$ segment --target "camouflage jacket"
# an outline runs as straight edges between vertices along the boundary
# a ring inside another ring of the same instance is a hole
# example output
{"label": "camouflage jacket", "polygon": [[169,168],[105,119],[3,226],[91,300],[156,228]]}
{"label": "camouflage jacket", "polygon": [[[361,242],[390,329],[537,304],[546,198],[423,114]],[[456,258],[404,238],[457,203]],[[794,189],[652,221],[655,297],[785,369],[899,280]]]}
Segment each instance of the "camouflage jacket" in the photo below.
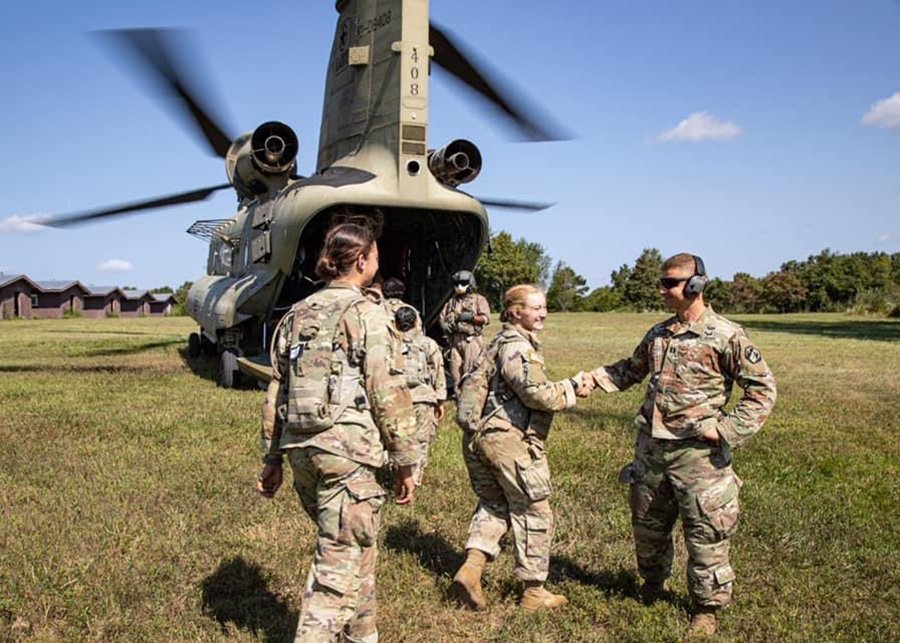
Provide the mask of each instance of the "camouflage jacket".
{"label": "camouflage jacket", "polygon": [[[715,313],[710,306],[699,319],[690,323],[682,323],[673,317],[651,328],[631,357],[592,371],[596,384],[606,392],[625,390],[650,375],[645,400],[635,421],[640,429],[659,439],[684,439],[693,437],[709,428],[715,427],[729,447],[736,448],[760,430],[775,404],[776,388],[774,379],[760,352],[752,343],[740,326]],[[729,399],[735,380],[743,390],[743,397],[727,415],[723,409]]]}
{"label": "camouflage jacket", "polygon": [[414,464],[418,459],[417,427],[410,395],[402,371],[399,345],[390,328],[390,321],[379,299],[369,291],[364,292],[350,285],[332,283],[308,298],[328,302],[358,299],[340,319],[334,345],[337,357],[343,361],[346,373],[358,372],[362,395],[358,404],[343,408],[331,428],[313,435],[292,433],[285,421],[287,398],[291,391],[290,379],[291,337],[293,309],[287,313],[278,326],[272,339],[273,375],[263,407],[262,446],[266,454],[278,454],[289,448],[313,446],[369,466],[382,466],[385,447],[393,463],[400,465]]}
{"label": "camouflage jacket", "polygon": [[[481,335],[485,326],[490,323],[490,307],[485,297],[479,294],[470,292],[461,296],[453,295],[444,305],[440,314],[440,323],[443,330],[451,335],[474,336]],[[468,313],[473,315],[480,314],[485,315],[488,320],[486,324],[480,326],[471,321],[460,321],[459,317],[461,313]]]}
{"label": "camouflage jacket", "polygon": [[443,356],[440,348],[437,343],[422,332],[421,328],[417,326],[403,333],[399,333],[401,342],[401,352],[406,379],[412,398],[413,403],[421,403],[435,405],[446,400],[446,383]]}
{"label": "camouflage jacket", "polygon": [[485,423],[485,431],[494,428],[509,429],[514,427],[524,432],[526,436],[546,440],[554,412],[574,407],[576,401],[575,391],[571,380],[552,382],[548,380],[540,343],[535,334],[521,330],[507,322],[501,331],[506,337],[498,353],[497,369],[485,409],[485,414],[495,413]]}

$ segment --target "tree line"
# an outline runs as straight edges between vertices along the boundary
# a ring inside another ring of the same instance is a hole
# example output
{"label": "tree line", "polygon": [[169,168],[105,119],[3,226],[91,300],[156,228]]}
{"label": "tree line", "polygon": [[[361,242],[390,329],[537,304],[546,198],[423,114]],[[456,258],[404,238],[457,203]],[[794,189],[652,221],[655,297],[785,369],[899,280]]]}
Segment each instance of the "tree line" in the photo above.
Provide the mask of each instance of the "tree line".
{"label": "tree line", "polygon": [[[887,254],[882,252],[839,254],[827,249],[804,260],[792,260],[782,264],[779,270],[760,278],[741,271],[730,280],[711,279],[703,296],[715,309],[725,313],[849,312],[900,315],[900,253]],[[610,274],[611,285],[590,289],[585,278],[561,260],[554,263],[542,245],[522,238],[515,240],[508,232],[502,231],[491,236],[490,249],[483,254],[475,271],[479,289],[488,299],[493,310],[501,310],[503,293],[511,286],[520,283],[534,283],[546,289],[548,308],[552,311],[656,311],[664,309],[658,291],[658,281],[664,258],[656,248],[645,248],[632,264],[624,264]],[[172,314],[185,314],[185,300],[192,282],[185,282],[173,293],[177,302]],[[171,287],[163,286],[150,292],[173,292]]]}
{"label": "tree line", "polygon": [[[705,300],[722,313],[848,312],[900,315],[900,253],[887,254],[882,252],[838,254],[826,249],[804,260],[792,260],[782,264],[779,270],[758,278],[744,272],[736,273],[732,280],[711,279],[704,294]],[[540,244],[522,239],[514,240],[508,232],[500,232],[492,236],[491,251],[483,256],[475,271],[480,289],[495,310],[501,308],[503,291],[517,283],[534,283],[546,288],[548,308],[553,311],[654,311],[664,309],[658,290],[658,282],[664,258],[657,248],[645,248],[632,265],[624,264],[610,274],[611,285],[590,290],[585,279],[563,261],[554,263]]]}

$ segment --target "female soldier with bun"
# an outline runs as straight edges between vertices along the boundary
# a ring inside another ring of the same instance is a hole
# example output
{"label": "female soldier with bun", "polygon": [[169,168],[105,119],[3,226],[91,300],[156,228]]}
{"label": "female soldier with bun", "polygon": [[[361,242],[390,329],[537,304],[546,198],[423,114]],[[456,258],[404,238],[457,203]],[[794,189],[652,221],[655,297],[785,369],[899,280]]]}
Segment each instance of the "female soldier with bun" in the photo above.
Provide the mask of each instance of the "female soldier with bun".
{"label": "female soldier with bun", "polygon": [[463,434],[463,451],[472,487],[479,501],[470,524],[466,560],[454,577],[452,592],[468,607],[479,610],[487,608],[480,581],[485,563],[499,554],[499,541],[511,526],[516,560],[515,575],[525,584],[521,604],[528,609],[552,608],[565,604],[568,600],[543,588],[549,569],[550,544],[553,536],[553,515],[549,504],[550,478],[545,446],[554,412],[574,407],[577,395],[587,395],[580,372],[574,379],[554,382],[548,380],[537,332],[542,329],[547,312],[544,294],[533,285],[517,285],[507,291],[504,298],[503,328],[495,341],[500,343],[496,359],[496,371],[478,432]]}
{"label": "female soldier with bun", "polygon": [[345,641],[376,641],[375,562],[380,508],[386,495],[374,476],[387,457],[397,467],[396,486],[398,504],[411,503],[414,492],[412,469],[418,458],[417,429],[406,379],[391,368],[397,358],[388,327],[390,320],[376,295],[364,290],[378,270],[378,249],[372,228],[354,223],[340,223],[327,233],[316,270],[327,286],[294,305],[277,327],[272,344],[273,377],[263,408],[264,466],[256,489],[264,496],[273,497],[282,483],[282,460],[286,454],[303,508],[317,524],[316,552],[304,590],[296,641],[328,641],[342,635]]}

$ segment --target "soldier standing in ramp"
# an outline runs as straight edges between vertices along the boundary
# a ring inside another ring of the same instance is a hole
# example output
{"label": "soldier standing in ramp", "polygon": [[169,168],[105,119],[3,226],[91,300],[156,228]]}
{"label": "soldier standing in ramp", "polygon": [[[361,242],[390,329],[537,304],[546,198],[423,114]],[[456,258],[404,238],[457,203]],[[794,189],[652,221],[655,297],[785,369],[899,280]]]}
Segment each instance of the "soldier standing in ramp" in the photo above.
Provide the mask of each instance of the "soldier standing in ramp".
{"label": "soldier standing in ramp", "polygon": [[398,504],[411,503],[414,493],[413,467],[419,458],[415,417],[406,381],[398,367],[397,343],[388,327],[391,322],[377,295],[364,290],[378,270],[378,249],[371,228],[346,222],[329,230],[317,266],[317,274],[328,282],[326,287],[294,305],[277,327],[272,344],[273,377],[263,407],[262,439],[265,457],[257,488],[263,496],[273,497],[282,483],[282,459],[286,454],[293,473],[294,485],[306,513],[317,523],[316,553],[305,587],[296,638],[300,642],[341,640],[373,643],[379,639],[376,626],[375,567],[380,508],[386,494],[375,478],[375,470],[384,464],[386,449],[390,460],[397,468],[395,483]]}
{"label": "soldier standing in ramp", "polygon": [[[620,481],[629,484],[634,539],[639,570],[644,580],[641,596],[648,605],[660,596],[671,570],[674,551],[671,532],[677,517],[681,516],[688,555],[688,585],[694,608],[690,629],[691,635],[710,635],[717,630],[717,611],[730,603],[735,575],[729,560],[730,540],[738,527],[740,480],[731,468],[731,454],[762,428],[777,399],[774,379],[759,351],[739,326],[718,315],[704,303],[702,293],[708,278],[701,258],[682,252],[665,261],[659,287],[667,308],[677,314],[650,329],[631,357],[592,371],[594,383],[606,392],[622,391],[650,376],[645,400],[637,417],[638,433],[634,461],[622,470]],[[743,389],[743,397],[729,413],[722,410],[731,395],[733,381]]]}
{"label": "soldier standing in ramp", "polygon": [[474,292],[475,284],[474,274],[464,270],[453,274],[454,293],[441,310],[439,321],[442,330],[449,339],[449,370],[453,392],[456,393],[462,375],[469,371],[483,348],[483,328],[490,323],[490,307],[485,297]]}

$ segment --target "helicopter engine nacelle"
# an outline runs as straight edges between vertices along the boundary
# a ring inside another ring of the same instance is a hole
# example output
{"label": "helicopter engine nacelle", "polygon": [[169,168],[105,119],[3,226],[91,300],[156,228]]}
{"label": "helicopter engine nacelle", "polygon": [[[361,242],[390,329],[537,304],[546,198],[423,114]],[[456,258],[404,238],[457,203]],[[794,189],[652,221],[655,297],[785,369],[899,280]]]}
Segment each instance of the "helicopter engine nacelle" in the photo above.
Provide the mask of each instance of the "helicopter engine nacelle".
{"label": "helicopter engine nacelle", "polygon": [[440,149],[430,151],[428,155],[428,166],[432,174],[440,183],[452,187],[474,180],[480,172],[482,165],[482,157],[477,147],[470,141],[463,139],[455,139]]}
{"label": "helicopter engine nacelle", "polygon": [[296,167],[296,158],[299,148],[298,138],[290,127],[277,121],[271,121],[262,124],[251,133],[243,134],[233,142],[226,156],[226,170],[229,180],[243,196],[252,197],[284,187]]}

